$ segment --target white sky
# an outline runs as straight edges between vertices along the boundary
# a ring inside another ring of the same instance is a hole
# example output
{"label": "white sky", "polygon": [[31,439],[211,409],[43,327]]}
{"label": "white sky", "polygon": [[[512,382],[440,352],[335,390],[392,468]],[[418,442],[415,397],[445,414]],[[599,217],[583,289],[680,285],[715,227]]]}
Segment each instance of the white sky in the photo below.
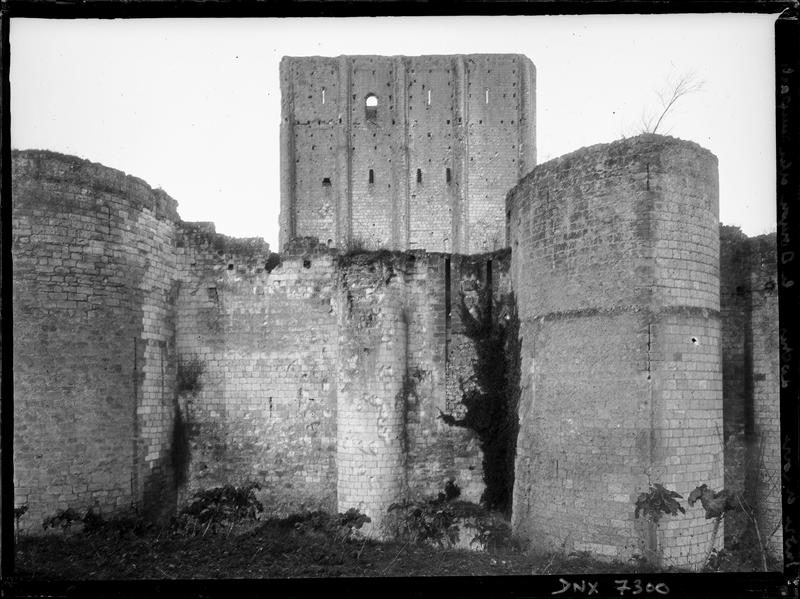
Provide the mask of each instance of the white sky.
{"label": "white sky", "polygon": [[531,58],[537,69],[537,140],[539,163],[582,147],[638,134],[643,111],[659,106],[655,93],[669,78],[691,71],[704,83],[704,91],[684,97],[658,131],[698,142],[720,158],[720,219],[753,235],[775,229],[774,15],[703,15],[384,18],[335,19],[75,20],[11,20],[11,147],[40,148],[77,155],[124,171],[166,191],[178,201],[182,219],[214,221],[219,232],[236,236],[261,236],[278,250],[280,96],[278,66],[283,55],[521,53]]}

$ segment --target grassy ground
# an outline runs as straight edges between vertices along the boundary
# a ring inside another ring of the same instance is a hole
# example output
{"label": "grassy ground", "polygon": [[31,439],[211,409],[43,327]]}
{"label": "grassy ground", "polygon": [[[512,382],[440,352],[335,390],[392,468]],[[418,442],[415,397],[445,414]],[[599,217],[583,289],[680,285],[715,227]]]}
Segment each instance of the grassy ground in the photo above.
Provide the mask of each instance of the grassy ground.
{"label": "grassy ground", "polygon": [[[174,534],[165,529],[121,530],[106,526],[94,531],[21,538],[16,547],[16,577],[20,579],[56,580],[61,579],[268,578],[322,577],[440,576],[517,575],[653,571],[651,567],[642,563],[598,562],[585,554],[532,556],[518,547],[509,546],[485,552],[435,548],[431,546],[354,539],[343,541],[329,533],[297,530],[290,519],[251,523],[250,527],[191,536]],[[758,563],[748,564],[737,559],[733,564],[737,570],[759,570]]]}

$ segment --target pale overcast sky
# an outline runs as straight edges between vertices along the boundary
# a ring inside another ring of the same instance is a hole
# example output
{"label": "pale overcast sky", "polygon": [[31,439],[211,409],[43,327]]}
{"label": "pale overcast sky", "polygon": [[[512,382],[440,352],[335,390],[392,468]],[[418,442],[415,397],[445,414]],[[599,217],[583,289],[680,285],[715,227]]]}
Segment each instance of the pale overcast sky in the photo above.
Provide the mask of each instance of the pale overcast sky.
{"label": "pale overcast sky", "polygon": [[521,53],[531,58],[537,69],[537,144],[540,163],[582,147],[638,134],[643,110],[657,108],[656,91],[670,78],[690,71],[704,83],[703,91],[683,98],[658,132],[694,141],[719,157],[721,220],[752,235],[775,230],[774,15],[636,15],[620,16],[376,18],[343,19],[65,20],[11,19],[11,142],[14,149],[41,148],[75,155],[125,171],[167,191],[178,203],[183,220],[215,221],[219,232],[236,236],[261,236],[278,250],[280,96],[278,66],[283,55]]}

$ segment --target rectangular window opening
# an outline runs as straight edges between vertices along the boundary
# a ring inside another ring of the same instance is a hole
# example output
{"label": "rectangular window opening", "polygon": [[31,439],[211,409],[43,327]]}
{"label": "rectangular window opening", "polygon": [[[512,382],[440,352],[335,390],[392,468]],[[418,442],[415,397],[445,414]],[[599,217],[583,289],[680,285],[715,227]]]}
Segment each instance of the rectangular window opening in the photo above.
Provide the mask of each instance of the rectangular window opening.
{"label": "rectangular window opening", "polygon": [[324,177],[322,181],[323,188],[324,187],[330,187],[331,185],[331,179],[328,177]]}
{"label": "rectangular window opening", "polygon": [[489,102],[489,89],[487,88],[485,88],[485,103],[488,104]]}
{"label": "rectangular window opening", "polygon": [[373,184],[374,182],[374,170],[369,168],[368,179],[369,184]]}
{"label": "rectangular window opening", "polygon": [[422,173],[421,169],[417,169],[416,173],[416,177],[417,183],[422,183]]}
{"label": "rectangular window opening", "polygon": [[322,104],[325,104],[325,93],[326,91],[324,87],[322,89],[322,94],[321,101],[322,99]]}
{"label": "rectangular window opening", "polygon": [[451,170],[448,166],[446,169],[446,183],[451,183]]}
{"label": "rectangular window opening", "polygon": [[428,90],[427,93],[427,105],[430,105],[431,103],[431,90]]}

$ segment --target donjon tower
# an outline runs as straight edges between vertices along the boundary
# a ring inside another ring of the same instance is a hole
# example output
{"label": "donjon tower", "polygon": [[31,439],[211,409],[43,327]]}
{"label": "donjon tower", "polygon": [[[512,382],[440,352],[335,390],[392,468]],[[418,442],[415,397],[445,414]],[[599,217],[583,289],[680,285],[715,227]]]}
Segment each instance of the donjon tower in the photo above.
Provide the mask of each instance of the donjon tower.
{"label": "donjon tower", "polygon": [[296,237],[315,237],[330,247],[405,250],[421,249],[451,253],[476,254],[506,247],[505,193],[536,165],[535,126],[535,66],[525,55],[396,56],[284,57],[280,69],[282,98],[280,247]]}

